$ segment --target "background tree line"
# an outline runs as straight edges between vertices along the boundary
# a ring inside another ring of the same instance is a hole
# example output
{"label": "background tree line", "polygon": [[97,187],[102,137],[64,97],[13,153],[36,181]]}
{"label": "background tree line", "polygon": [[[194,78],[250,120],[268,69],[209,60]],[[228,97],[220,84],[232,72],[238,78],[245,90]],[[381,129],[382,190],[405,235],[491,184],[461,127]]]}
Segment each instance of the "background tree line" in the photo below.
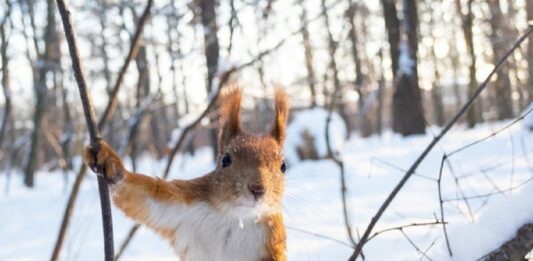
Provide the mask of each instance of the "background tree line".
{"label": "background tree line", "polygon": [[[294,0],[286,1],[264,0],[201,0],[156,2],[131,66],[121,75],[121,69],[144,5],[143,1],[72,1],[90,88],[100,115],[111,95],[118,95],[117,112],[113,115],[103,136],[122,153],[130,155],[134,168],[137,155],[147,152],[160,159],[169,153],[171,138],[206,106],[207,101],[217,89],[218,76],[226,69],[254,59],[253,65],[238,71],[233,77],[250,95],[243,112],[271,110],[264,101],[274,85],[281,84],[287,89],[294,110],[324,106],[336,97],[335,109],[347,124],[348,133],[356,132],[365,137],[390,129],[404,136],[423,133],[429,125],[443,125],[467,99],[492,65],[509,47],[533,17],[533,1],[498,0],[482,1],[466,0],[424,1],[404,0],[360,1],[352,0]],[[3,0],[0,6],[0,27],[1,85],[0,167],[14,173],[23,173],[24,185],[34,186],[36,170],[63,169],[66,179],[85,140],[82,113],[54,0]],[[479,98],[463,120],[465,126],[472,127],[485,121],[504,120],[517,116],[533,99],[533,38],[526,46],[517,51],[498,73],[488,92]],[[216,146],[216,116],[213,112],[186,144],[189,152],[200,146]],[[123,76],[123,89],[117,94],[113,93],[114,84]],[[248,117],[243,117],[252,125],[262,126]]]}

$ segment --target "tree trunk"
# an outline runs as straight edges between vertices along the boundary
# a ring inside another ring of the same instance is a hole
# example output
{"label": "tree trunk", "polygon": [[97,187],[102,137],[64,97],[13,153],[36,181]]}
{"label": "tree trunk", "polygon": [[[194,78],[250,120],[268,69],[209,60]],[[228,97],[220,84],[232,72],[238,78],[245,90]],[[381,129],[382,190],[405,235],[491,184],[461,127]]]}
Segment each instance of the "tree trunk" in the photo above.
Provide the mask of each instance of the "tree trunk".
{"label": "tree trunk", "polygon": [[[207,69],[207,78],[206,87],[208,95],[212,92],[213,82],[215,76],[218,68],[219,52],[219,43],[217,33],[218,31],[216,9],[216,0],[198,0],[201,14],[201,20],[204,30],[204,42],[205,54]],[[217,133],[214,129],[210,131],[210,136],[213,149],[216,159],[216,154],[218,150],[217,145]]]}
{"label": "tree trunk", "polygon": [[400,25],[397,13],[396,0],[381,0],[383,8],[385,24],[388,37],[390,55],[393,78],[396,79],[396,75],[398,70],[398,65],[400,38]]}
{"label": "tree trunk", "polygon": [[[528,101],[529,103],[533,102],[533,36],[529,36],[527,50],[528,75],[528,80],[527,84],[528,88]],[[526,1],[527,16],[527,20],[529,21],[533,21],[533,1]]]}
{"label": "tree trunk", "polygon": [[383,130],[383,114],[384,100],[385,84],[385,80],[383,66],[383,49],[380,49],[379,53],[379,65],[380,71],[379,69],[378,91],[378,101],[376,125],[376,132],[381,135]]}
{"label": "tree trunk", "polygon": [[[493,60],[495,64],[503,55],[509,47],[505,37],[508,27],[502,12],[500,5],[500,0],[489,0],[488,2],[490,9],[490,19],[491,31],[490,40],[493,51]],[[502,67],[497,72],[497,77],[494,88],[494,94],[493,96],[496,104],[497,119],[502,120],[514,117],[511,95],[511,85],[509,77],[509,63],[504,63]]]}
{"label": "tree trunk", "polygon": [[450,45],[450,60],[452,68],[453,82],[453,90],[455,98],[455,111],[459,111],[463,103],[463,99],[459,83],[459,73],[461,70],[460,55],[457,49],[456,32],[455,25],[452,24],[452,35]]}
{"label": "tree trunk", "polygon": [[313,61],[313,55],[308,28],[306,22],[308,19],[307,15],[307,11],[302,0],[298,2],[302,9],[302,12],[300,17],[302,24],[302,29],[301,31],[304,50],[305,61],[307,73],[307,81],[309,88],[311,96],[311,107],[317,106],[316,79]]}
{"label": "tree trunk", "polygon": [[[438,60],[435,51],[436,42],[436,38],[431,32],[430,36],[432,39],[432,46],[430,46],[431,52],[430,51],[432,61],[434,68],[434,80],[432,86],[431,92],[431,96],[433,108],[433,112],[434,122],[439,126],[443,126],[445,123],[444,107],[443,102],[442,91],[442,87],[440,83],[440,75],[438,65]],[[429,26],[431,30],[434,28],[434,21],[435,11],[431,9],[428,11],[431,13],[430,18]]]}
{"label": "tree trunk", "polygon": [[[457,11],[461,19],[461,24],[464,37],[467,49],[468,56],[469,62],[469,76],[468,93],[468,97],[472,96],[477,86],[476,71],[476,58],[474,45],[473,38],[473,23],[474,17],[472,12],[472,8],[473,0],[467,0],[466,14],[463,12],[462,7],[461,0],[456,0],[455,3]],[[473,128],[477,122],[481,122],[481,118],[476,117],[481,114],[481,106],[480,102],[475,102],[469,109],[467,113],[467,125],[469,128]],[[481,97],[477,98],[480,99]]]}
{"label": "tree trunk", "polygon": [[365,107],[366,91],[364,87],[362,71],[362,64],[358,47],[359,43],[356,25],[354,20],[357,9],[357,4],[350,0],[348,8],[345,13],[345,16],[348,21],[349,27],[349,36],[351,44],[351,54],[354,66],[355,66],[355,75],[354,86],[355,90],[358,94],[358,103],[357,105],[358,109],[357,116],[359,128],[360,133],[362,137],[369,137],[372,133],[372,126],[368,117],[368,111]]}
{"label": "tree trunk", "polygon": [[483,258],[483,260],[488,261],[520,261],[525,260],[525,256],[533,249],[533,223],[528,223],[519,228],[516,234],[513,238],[506,242],[497,249],[493,251]]}
{"label": "tree trunk", "polygon": [[38,68],[38,79],[35,85],[36,102],[34,115],[33,118],[34,127],[32,132],[30,149],[26,161],[26,165],[24,171],[24,184],[29,187],[34,187],[34,172],[36,171],[38,162],[38,153],[40,148],[41,126],[43,118],[46,109],[48,86],[47,88],[46,79],[47,73],[51,70],[55,68],[54,64],[54,60],[58,61],[58,36],[56,31],[55,10],[55,1],[51,0],[47,0],[47,24],[44,37],[45,41],[45,49],[43,55],[38,55],[38,60],[37,64]]}
{"label": "tree trunk", "polygon": [[[100,32],[101,44],[99,47],[102,61],[103,68],[103,74],[105,81],[106,85],[106,89],[108,96],[112,95],[113,86],[112,77],[112,73],[109,66],[110,64],[110,59],[108,51],[109,41],[108,37],[104,34],[106,26],[108,26],[108,11],[110,8],[105,0],[101,2],[102,6],[99,13]],[[105,132],[106,140],[111,146],[120,144],[121,135],[114,131]],[[109,123],[109,129],[113,130],[118,128],[122,121],[112,120]],[[122,43],[120,46],[122,47]]]}
{"label": "tree trunk", "polygon": [[332,33],[330,29],[330,23],[325,2],[327,0],[321,0],[322,15],[323,15],[328,38],[328,50],[330,58],[329,68],[332,73],[334,88],[332,95],[338,95],[338,97],[332,97],[333,100],[337,101],[335,105],[337,110],[339,114],[343,119],[346,124],[348,132],[348,134],[350,129],[348,119],[346,114],[344,110],[344,103],[342,100],[342,87],[340,82],[338,70],[337,63],[335,56],[337,49],[337,44],[334,39]]}
{"label": "tree trunk", "polygon": [[127,126],[131,129],[128,143],[132,145],[129,152],[132,163],[133,170],[136,171],[137,167],[136,161],[139,150],[139,141],[136,141],[137,135],[141,131],[142,127],[142,123],[145,115],[145,108],[142,108],[144,100],[147,98],[150,93],[150,72],[146,52],[146,46],[142,45],[139,49],[139,51],[136,57],[136,61],[138,76],[135,108],[134,111],[135,112],[133,116],[135,117],[133,126]]}
{"label": "tree trunk", "polygon": [[9,58],[7,54],[8,42],[6,29],[8,22],[11,10],[11,6],[7,0],[8,6],[4,14],[3,20],[0,26],[0,44],[1,42],[0,51],[0,57],[2,60],[2,81],[3,91],[5,102],[4,111],[1,125],[0,130],[0,149],[1,149],[8,123],[10,119],[11,111],[11,104],[10,81],[9,62]]}
{"label": "tree trunk", "polygon": [[418,83],[417,62],[418,38],[418,33],[417,29],[418,23],[416,4],[415,0],[403,0],[403,15],[405,20],[403,22],[403,30],[406,35],[407,41],[400,43],[400,51],[398,61],[398,70],[393,97],[393,131],[406,136],[414,134],[421,134],[425,133],[425,122],[423,112],[421,95]]}

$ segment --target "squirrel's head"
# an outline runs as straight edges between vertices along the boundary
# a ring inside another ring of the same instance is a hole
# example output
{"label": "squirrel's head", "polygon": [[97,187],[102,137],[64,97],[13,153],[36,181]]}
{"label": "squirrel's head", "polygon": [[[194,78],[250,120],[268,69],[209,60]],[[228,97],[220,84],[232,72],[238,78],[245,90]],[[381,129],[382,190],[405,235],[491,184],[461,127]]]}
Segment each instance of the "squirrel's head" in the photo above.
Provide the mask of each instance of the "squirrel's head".
{"label": "squirrel's head", "polygon": [[241,97],[241,92],[239,88],[231,87],[221,96],[220,117],[220,128],[218,142],[217,167],[213,174],[213,196],[212,200],[226,212],[237,215],[240,217],[253,216],[257,217],[270,212],[279,210],[284,186],[284,174],[286,167],[284,160],[283,146],[285,135],[285,130],[288,113],[288,104],[285,92],[280,89],[276,89],[275,102],[275,116],[272,128],[267,134],[261,135],[248,134],[243,131],[240,119]]}

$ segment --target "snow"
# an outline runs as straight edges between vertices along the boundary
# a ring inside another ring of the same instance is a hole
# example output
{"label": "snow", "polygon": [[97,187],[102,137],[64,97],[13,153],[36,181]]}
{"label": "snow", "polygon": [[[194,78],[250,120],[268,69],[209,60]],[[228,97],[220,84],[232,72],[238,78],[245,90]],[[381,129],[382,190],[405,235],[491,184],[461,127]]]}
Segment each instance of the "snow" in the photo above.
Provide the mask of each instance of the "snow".
{"label": "snow", "polygon": [[[530,152],[533,148],[533,134],[517,124],[487,140],[452,156],[450,162],[454,172],[444,168],[442,184],[445,216],[454,256],[448,258],[441,225],[404,228],[403,232],[423,251],[429,249],[426,255],[434,260],[475,260],[511,238],[522,224],[533,221],[533,173]],[[284,218],[287,227],[289,260],[346,260],[353,250],[345,245],[301,231],[323,235],[349,244],[342,215],[337,164],[329,160],[307,161],[293,163],[286,173],[286,190],[283,202]],[[348,210],[351,224],[361,234],[383,201],[403,175],[402,169],[408,168],[433,137],[431,133],[439,130],[432,128],[424,135],[406,138],[387,132],[381,137],[360,138],[355,134],[348,140],[337,146],[346,168]],[[0,260],[43,260],[50,256],[67,197],[61,172],[38,172],[36,179],[36,188],[31,190],[23,188],[20,175],[12,175],[9,194],[0,195]],[[417,222],[431,222],[440,216],[436,180],[442,155],[488,135],[510,122],[481,125],[471,131],[460,126],[453,129],[426,158],[381,218],[374,231]],[[69,231],[67,235],[61,260],[102,260],[103,248],[96,179],[92,172],[86,178],[82,186]],[[364,247],[365,260],[420,260],[421,256],[398,230],[380,234]],[[124,254],[124,260],[177,260],[170,246],[151,231],[142,228]],[[214,167],[212,153],[208,148],[197,151],[194,157],[187,155],[177,157],[171,171],[171,178],[192,178],[202,175]],[[289,130],[287,142],[295,142],[293,131],[313,123],[312,128],[319,136],[324,125],[323,111],[295,116],[295,121],[303,117]],[[119,245],[133,223],[117,209],[113,209],[115,245]],[[166,160],[155,161],[147,155],[139,159],[139,171],[153,176],[162,173]],[[467,204],[462,200],[454,200],[463,194],[467,196],[483,195],[488,193],[495,193],[491,196],[469,199]],[[0,173],[0,188],[6,188],[6,176]],[[70,183],[75,174],[71,172]]]}
{"label": "snow", "polygon": [[[287,135],[285,143],[285,155],[286,161],[290,164],[294,164],[300,161],[297,151],[297,148],[303,144],[302,134],[306,131],[312,137],[319,157],[325,157],[328,153],[325,137],[326,121],[329,112],[323,108],[318,107],[316,108],[293,113],[293,118],[287,128]],[[333,113],[330,123],[330,131],[329,135],[331,144],[331,149],[334,151],[340,151],[345,141],[346,133],[346,126],[342,119],[337,113]]]}
{"label": "snow", "polygon": [[437,255],[437,260],[476,260],[500,246],[515,235],[517,230],[524,224],[533,222],[533,199],[532,195],[533,187],[533,183],[528,183],[521,191],[500,199],[490,204],[485,210],[481,212],[478,220],[473,224],[465,222],[451,225],[449,228],[449,236],[453,253],[453,258],[449,257],[447,252],[443,253],[444,246],[440,246]]}

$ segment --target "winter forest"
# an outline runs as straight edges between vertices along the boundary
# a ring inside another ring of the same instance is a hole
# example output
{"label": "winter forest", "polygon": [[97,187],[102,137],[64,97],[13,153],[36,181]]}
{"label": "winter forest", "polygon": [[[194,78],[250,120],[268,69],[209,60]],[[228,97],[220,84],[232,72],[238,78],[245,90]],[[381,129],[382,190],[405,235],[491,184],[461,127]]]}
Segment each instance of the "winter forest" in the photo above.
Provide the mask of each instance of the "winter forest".
{"label": "winter forest", "polygon": [[0,0],[0,260],[443,260],[533,260],[533,22],[533,0],[174,0]]}

